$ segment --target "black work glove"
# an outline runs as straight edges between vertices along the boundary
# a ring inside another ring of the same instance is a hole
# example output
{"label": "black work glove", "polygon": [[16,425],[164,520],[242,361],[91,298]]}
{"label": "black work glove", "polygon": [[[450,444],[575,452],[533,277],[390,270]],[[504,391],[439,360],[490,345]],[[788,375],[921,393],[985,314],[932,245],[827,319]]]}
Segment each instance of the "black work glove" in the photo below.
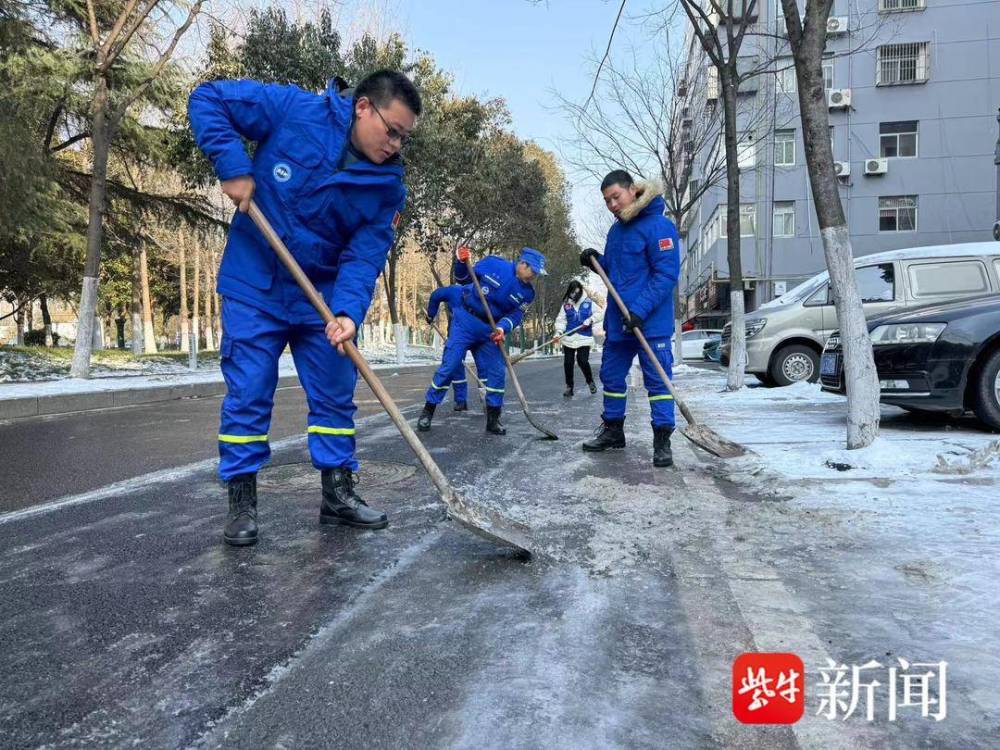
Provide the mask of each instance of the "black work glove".
{"label": "black work glove", "polygon": [[636,329],[641,329],[644,323],[643,319],[634,313],[630,313],[628,317],[624,321],[625,328],[634,333]]}
{"label": "black work glove", "polygon": [[581,265],[589,270],[593,270],[591,259],[599,259],[599,253],[593,248],[585,248],[580,255],[580,261]]}

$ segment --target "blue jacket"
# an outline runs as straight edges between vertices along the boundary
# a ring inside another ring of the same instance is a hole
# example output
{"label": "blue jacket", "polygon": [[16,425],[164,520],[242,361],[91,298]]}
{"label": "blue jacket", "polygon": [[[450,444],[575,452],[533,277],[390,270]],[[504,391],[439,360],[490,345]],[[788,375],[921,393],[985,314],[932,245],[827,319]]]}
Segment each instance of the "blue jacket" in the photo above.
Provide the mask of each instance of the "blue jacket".
{"label": "blue jacket", "polygon": [[[497,256],[488,256],[475,263],[474,272],[479,280],[496,324],[508,334],[522,322],[524,309],[534,300],[535,292],[531,284],[520,281],[516,275],[516,263]],[[454,278],[462,286],[462,305],[477,318],[487,322],[486,315],[466,265],[456,259],[454,266]]]}
{"label": "blue jacket", "polygon": [[[679,275],[680,240],[675,224],[664,216],[665,204],[651,183],[639,183],[639,197],[610,228],[600,263],[630,311],[643,319],[642,332],[648,338],[670,337],[674,329],[673,294]],[[623,340],[632,335],[624,327],[622,315],[617,305],[609,299],[604,325],[608,340]]]}
{"label": "blue jacket", "polygon": [[[206,82],[195,89],[189,98],[189,118],[197,143],[211,161],[220,180],[251,174],[256,182],[255,200],[336,315],[348,315],[359,327],[370,304],[376,283],[394,239],[394,227],[405,200],[402,163],[397,158],[378,166],[364,158],[340,169],[353,118],[353,100],[329,88],[323,97],[289,86],[241,80]],[[295,323],[318,323],[320,318],[247,215],[237,212],[232,223],[218,277],[218,292]],[[258,143],[253,160],[248,156],[241,137]]]}
{"label": "blue jacket", "polygon": [[[593,306],[590,299],[586,299],[577,307],[571,301],[566,300],[563,305],[563,313],[565,317],[565,327],[564,331],[572,331],[592,317],[593,313]],[[576,335],[592,337],[592,325],[588,325],[576,331]]]}
{"label": "blue jacket", "polygon": [[427,308],[427,315],[431,318],[435,318],[442,303],[447,303],[452,312],[462,305],[462,297],[463,287],[458,285],[440,287],[434,290],[430,296]]}

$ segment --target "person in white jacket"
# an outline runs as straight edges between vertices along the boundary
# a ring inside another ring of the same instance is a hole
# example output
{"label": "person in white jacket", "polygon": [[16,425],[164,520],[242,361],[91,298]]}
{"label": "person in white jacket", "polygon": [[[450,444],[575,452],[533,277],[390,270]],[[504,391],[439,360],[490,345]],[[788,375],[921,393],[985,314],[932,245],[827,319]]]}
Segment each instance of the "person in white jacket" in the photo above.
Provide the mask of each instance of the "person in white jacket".
{"label": "person in white jacket", "polygon": [[592,395],[597,391],[589,361],[589,352],[594,343],[593,326],[601,322],[603,318],[603,309],[591,293],[585,291],[580,281],[572,280],[568,286],[555,324],[557,341],[563,345],[566,389],[563,395],[567,398],[572,398],[574,390],[574,359],[579,367]]}

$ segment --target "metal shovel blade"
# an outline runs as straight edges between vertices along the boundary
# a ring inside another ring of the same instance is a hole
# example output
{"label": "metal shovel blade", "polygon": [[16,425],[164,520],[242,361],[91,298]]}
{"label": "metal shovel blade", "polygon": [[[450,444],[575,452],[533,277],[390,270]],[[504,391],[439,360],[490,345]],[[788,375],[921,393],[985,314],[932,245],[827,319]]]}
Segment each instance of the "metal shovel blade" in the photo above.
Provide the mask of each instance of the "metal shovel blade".
{"label": "metal shovel blade", "polygon": [[743,446],[725,439],[709,428],[701,424],[689,424],[680,430],[684,436],[697,446],[720,458],[735,458],[745,455],[747,451]]}

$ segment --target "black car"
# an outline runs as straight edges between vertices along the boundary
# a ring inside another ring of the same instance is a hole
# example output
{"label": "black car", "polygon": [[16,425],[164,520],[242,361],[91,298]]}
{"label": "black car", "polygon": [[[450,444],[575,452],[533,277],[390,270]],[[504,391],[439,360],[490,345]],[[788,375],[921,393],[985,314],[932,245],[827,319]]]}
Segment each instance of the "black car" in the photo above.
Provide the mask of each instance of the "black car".
{"label": "black car", "polygon": [[[875,318],[868,322],[881,391],[881,401],[914,412],[942,412],[958,415],[970,409],[988,427],[1000,431],[1000,295],[991,295],[916,308]],[[836,332],[829,340],[821,358],[820,380],[824,390],[845,393],[842,376],[842,352],[839,336]]]}

